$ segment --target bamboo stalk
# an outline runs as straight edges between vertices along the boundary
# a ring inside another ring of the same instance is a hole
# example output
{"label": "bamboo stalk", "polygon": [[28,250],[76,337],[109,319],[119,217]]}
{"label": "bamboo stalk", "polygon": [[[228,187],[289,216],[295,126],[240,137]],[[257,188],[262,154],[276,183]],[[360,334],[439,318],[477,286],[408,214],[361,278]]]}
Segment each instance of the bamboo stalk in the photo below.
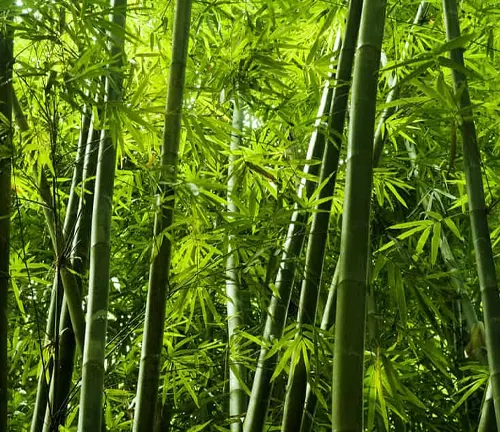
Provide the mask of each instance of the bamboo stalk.
{"label": "bamboo stalk", "polygon": [[[261,432],[264,427],[273,384],[271,378],[277,362],[278,355],[268,356],[272,341],[282,337],[295,278],[296,261],[300,255],[303,247],[305,236],[305,226],[307,219],[307,212],[302,211],[296,202],[289,226],[275,283],[278,294],[273,293],[267,313],[262,339],[264,343],[261,348],[254,377],[251,394],[243,427],[244,432]],[[333,93],[331,87],[326,82],[318,112],[315,130],[312,134],[307,154],[307,160],[316,161],[320,158],[324,151],[326,140],[326,135],[322,122],[325,114],[330,107]],[[308,197],[313,193],[314,182],[303,177],[297,192],[299,197]],[[303,172],[312,176],[318,176],[319,165],[313,164],[308,164],[303,167]]]}
{"label": "bamboo stalk", "polygon": [[163,136],[161,163],[162,172],[158,187],[157,211],[155,216],[153,257],[150,270],[144,333],[142,345],[141,359],[136,400],[136,408],[133,432],[149,432],[153,430],[155,421],[161,360],[161,350],[163,346],[163,333],[165,317],[166,295],[169,284],[169,274],[172,251],[172,238],[164,233],[172,226],[174,216],[175,186],[177,175],[178,156],[180,139],[182,109],[190,27],[192,1],[188,0],[180,0],[176,1],[172,48],[172,55]]}
{"label": "bamboo stalk", "polygon": [[98,157],[92,219],[88,309],[82,369],[82,383],[78,424],[78,431],[100,431],[102,426],[102,405],[104,385],[104,367],[110,273],[110,236],[116,160],[116,141],[117,125],[113,125],[112,121],[116,121],[112,114],[113,105],[121,100],[123,73],[126,13],[127,0],[111,0],[113,31],[109,33],[109,46],[113,68],[106,81],[106,95],[105,116],[111,128],[115,130],[114,135],[107,128],[102,131]]}
{"label": "bamboo stalk", "polygon": [[343,215],[336,323],[332,391],[332,431],[363,431],[363,394],[364,346],[366,314],[366,304],[370,224],[370,211],[372,188],[373,164],[373,145],[378,73],[384,28],[386,0],[375,0],[364,3],[361,24],[353,82],[347,157],[345,197]]}
{"label": "bamboo stalk", "polygon": [[[236,332],[243,322],[243,312],[238,281],[237,252],[233,245],[234,240],[233,235],[228,235],[228,246],[226,262],[226,299],[228,322],[229,366],[229,413],[232,422],[230,426],[231,432],[242,432],[242,417],[245,410],[245,393],[241,381],[244,377],[244,369],[242,364],[237,361],[240,351],[239,342],[236,336]],[[233,131],[231,136],[227,190],[227,211],[231,214],[235,214],[238,210],[233,200],[233,196],[237,195],[237,180],[234,165],[238,157],[236,153],[239,149],[242,137],[243,123],[243,111],[240,102],[236,95],[233,105]]]}
{"label": "bamboo stalk", "polygon": [[10,276],[9,254],[10,236],[11,194],[11,165],[12,143],[12,103],[11,88],[13,57],[13,40],[11,30],[7,26],[7,30],[3,30],[0,34],[0,112],[3,118],[2,131],[0,135],[0,262],[0,430],[7,430],[8,380],[8,357],[7,353],[8,325],[8,295]]}
{"label": "bamboo stalk", "polygon": [[[481,157],[477,142],[477,138],[472,107],[466,78],[462,71],[457,68],[452,68],[452,75],[455,92],[458,98],[458,104],[460,111],[460,126],[462,138],[464,165],[471,227],[484,315],[484,320],[486,335],[486,343],[490,373],[490,380],[496,416],[496,422],[500,427],[500,343],[500,300],[494,259],[487,218],[481,167]],[[447,39],[450,41],[460,36],[460,28],[456,0],[443,0],[443,7]],[[455,48],[450,51],[450,58],[459,67],[464,67],[463,48]]]}
{"label": "bamboo stalk", "polygon": [[[314,324],[315,320],[326,246],[327,235],[329,227],[331,206],[335,185],[339,159],[344,133],[344,127],[350,83],[359,28],[363,0],[350,0],[346,28],[340,53],[333,94],[333,98],[328,119],[327,144],[325,148],[321,167],[319,184],[323,186],[319,193],[318,200],[322,202],[316,206],[308,237],[305,269],[300,296],[297,324],[297,332],[301,332],[304,324]],[[292,359],[284,410],[282,428],[283,432],[294,431],[301,422],[306,397],[307,383],[307,372],[304,359],[301,352],[298,359]]]}

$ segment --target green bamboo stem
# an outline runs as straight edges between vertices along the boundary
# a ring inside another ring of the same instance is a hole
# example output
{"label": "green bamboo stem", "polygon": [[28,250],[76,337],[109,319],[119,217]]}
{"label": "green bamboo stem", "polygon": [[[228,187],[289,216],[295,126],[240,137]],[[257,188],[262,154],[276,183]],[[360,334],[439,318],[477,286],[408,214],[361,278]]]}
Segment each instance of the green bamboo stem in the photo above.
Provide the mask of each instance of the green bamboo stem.
{"label": "green bamboo stem", "polygon": [[[346,28],[340,53],[333,94],[333,98],[328,119],[328,144],[325,148],[321,167],[319,183],[324,185],[320,191],[318,199],[323,202],[316,206],[308,236],[305,271],[301,289],[297,322],[298,332],[301,333],[303,324],[314,324],[321,282],[331,207],[331,198],[334,192],[340,152],[342,144],[348,97],[358,34],[363,0],[350,0]],[[294,431],[301,422],[306,395],[308,377],[304,359],[301,352],[298,359],[292,358],[286,396],[282,426],[283,432]]]}
{"label": "green bamboo stem", "polygon": [[[334,275],[331,282],[325,307],[320,326],[321,331],[324,333],[328,331],[335,322],[337,294],[337,286],[340,266],[336,265]],[[301,421],[300,432],[310,432],[313,427],[313,423],[316,413],[318,398],[312,390],[311,384],[308,382],[304,404],[304,410]]]}
{"label": "green bamboo stem", "polygon": [[[229,366],[229,414],[232,421],[230,428],[231,432],[242,432],[242,417],[246,408],[245,404],[246,400],[245,393],[241,381],[244,377],[244,366],[238,361],[240,350],[236,332],[243,322],[243,312],[238,281],[237,254],[233,244],[234,240],[233,235],[228,235],[228,245],[226,263],[226,299],[228,322]],[[238,158],[237,152],[239,149],[242,138],[243,122],[243,111],[240,105],[240,101],[235,96],[233,111],[233,131],[231,136],[227,188],[227,210],[229,214],[236,214],[238,210],[233,198],[237,193],[237,180],[234,165]]]}
{"label": "green bamboo stem", "polygon": [[[373,143],[374,151],[373,166],[377,168],[386,138],[385,129],[385,122],[394,112],[397,107],[384,109],[377,125]],[[321,324],[321,330],[327,330],[335,321],[335,313],[337,293],[337,283],[339,266],[337,265],[335,270],[335,274],[332,280]],[[312,430],[316,408],[317,398],[311,390],[310,386],[308,383],[306,394],[306,398],[304,404],[304,412],[301,424],[301,432],[308,432]],[[386,99],[387,104],[394,101],[398,95],[397,76],[395,73],[390,81],[389,85],[391,89]],[[424,19],[428,9],[428,2],[422,2],[419,6],[412,25],[420,25]],[[405,48],[403,54],[403,58],[407,51],[410,43],[409,38],[405,44]]]}
{"label": "green bamboo stem", "polygon": [[[37,169],[35,169],[37,177],[39,175],[39,191],[43,204],[43,211],[58,262],[58,268],[61,277],[65,295],[67,300],[75,335],[80,352],[83,352],[83,344],[85,329],[84,317],[81,305],[81,294],[78,289],[78,285],[67,258],[67,250],[61,225],[57,219],[57,215],[55,211],[50,184],[43,170],[39,173]],[[22,132],[26,132],[30,130],[27,120],[16,96],[15,92],[12,92],[12,101],[13,111],[17,125]]]}
{"label": "green bamboo stem", "polygon": [[[305,226],[307,219],[307,212],[301,211],[299,205],[295,204],[284,245],[279,268],[275,283],[278,294],[273,293],[267,313],[265,325],[262,338],[264,342],[261,348],[254,377],[251,394],[243,427],[244,432],[261,432],[265,425],[272,388],[271,378],[277,361],[277,355],[268,356],[272,341],[282,337],[294,282],[296,262],[302,250],[305,237]],[[315,130],[312,134],[307,154],[307,160],[316,161],[320,158],[324,151],[326,140],[325,129],[322,125],[325,114],[329,111],[333,94],[332,88],[326,82],[318,112]],[[298,191],[298,197],[308,197],[313,193],[314,181],[302,179]],[[318,176],[319,164],[306,164],[303,169],[304,173],[314,176]]]}
{"label": "green bamboo stem", "polygon": [[[92,206],[92,202],[90,198],[93,194],[98,145],[100,131],[93,128],[90,115],[85,111],[83,115],[75,170],[80,170],[80,175],[74,174],[64,226],[65,239],[72,239],[71,265],[77,280],[79,292],[83,292],[82,281],[82,276],[87,266]],[[76,343],[66,300],[64,297],[61,309],[59,324],[59,354],[52,377],[49,400],[51,404],[46,411],[44,431],[58,430],[59,425],[64,425],[72,379]],[[77,187],[81,188],[80,199],[72,198],[79,196],[76,192]]]}
{"label": "green bamboo stem", "polygon": [[[60,360],[51,358],[48,365],[42,365],[45,367],[40,374],[37,389],[37,396],[34,413],[31,425],[31,432],[37,432],[48,428],[51,423],[51,418],[54,411],[53,404],[53,395],[54,379],[50,379],[50,392],[47,388],[48,385],[45,379],[46,371],[50,376],[54,377],[54,360],[57,364]],[[64,238],[67,238],[67,232],[70,224],[75,222],[78,202],[77,200],[76,187],[81,181],[83,153],[84,148],[82,140],[87,133],[88,129],[85,125],[85,114],[83,117],[81,134],[77,150],[75,169],[74,169],[71,187],[67,209],[64,226]],[[54,337],[56,330],[55,316],[59,315],[62,303],[60,293],[58,289],[58,273],[56,270],[51,297],[51,301],[48,314],[48,319],[46,333],[46,337],[51,343],[55,343]],[[57,349],[55,353],[60,353]]]}
{"label": "green bamboo stem", "polygon": [[[497,425],[500,426],[500,343],[500,298],[487,218],[481,167],[481,158],[478,146],[472,107],[465,75],[455,67],[452,71],[452,75],[455,92],[459,103],[464,164],[470,219],[483,308],[489,369]],[[447,39],[450,41],[460,36],[460,28],[456,0],[443,0],[443,6]],[[460,67],[464,67],[463,48],[455,48],[450,51],[450,59]]]}
{"label": "green bamboo stem", "polygon": [[492,392],[491,382],[489,381],[485,392],[485,396],[481,412],[479,425],[477,431],[480,432],[490,432],[497,431],[497,427],[493,397]]}
{"label": "green bamboo stem", "polygon": [[[46,379],[47,371],[50,377],[53,371],[54,357],[51,355],[45,362],[41,361],[40,366],[41,370],[38,379],[36,397],[30,430],[30,432],[41,432],[43,427],[45,414],[47,406],[49,391],[49,384]],[[51,343],[54,341],[55,329],[55,318],[59,307],[58,302],[61,298],[57,285],[58,279],[54,277],[53,286],[51,292],[51,298],[49,306],[48,315],[45,332],[45,344]]]}
{"label": "green bamboo stem", "polygon": [[[392,107],[385,108],[382,113],[378,122],[374,138],[374,154],[373,158],[375,167],[378,166],[381,157],[386,135],[386,131],[385,126],[387,119],[393,115],[397,108],[396,106],[390,106]],[[401,57],[404,60],[410,45],[410,38],[413,32],[413,27],[417,25],[421,25],[427,14],[429,6],[429,2],[422,1],[419,6],[413,22],[413,26],[410,30],[410,36],[406,41]],[[398,98],[400,89],[398,82],[398,78],[395,72],[389,81],[390,90],[386,99],[386,105],[394,101]]]}
{"label": "green bamboo stem", "polygon": [[[104,385],[104,367],[110,272],[110,237],[116,158],[116,137],[111,134],[109,130],[103,129],[99,148],[92,219],[88,309],[82,369],[82,383],[78,424],[78,431],[100,431],[102,424],[102,405]],[[113,128],[113,108],[121,99],[123,76],[126,10],[127,0],[112,0],[111,5],[113,30],[109,35],[109,47],[113,67],[106,81],[105,95],[106,93],[105,118]]]}
{"label": "green bamboo stem", "polygon": [[[469,331],[472,332],[473,328],[480,323],[467,292],[465,281],[460,271],[457,263],[447,239],[446,233],[441,230],[439,248],[442,258],[445,263],[456,291],[458,295],[460,307],[462,313]],[[490,385],[488,385],[487,397],[486,397],[481,414],[480,425],[477,432],[487,432],[492,429],[496,430],[496,423],[491,396],[491,392]],[[417,157],[416,149],[414,144],[407,141],[405,142],[413,172],[415,177],[418,177],[418,167],[416,163]],[[424,195],[422,199],[422,205],[425,209],[429,209],[429,200],[426,195],[426,191],[422,191]],[[486,356],[482,356],[481,361],[483,364],[487,364],[487,360]]]}
{"label": "green bamboo stem", "polygon": [[177,0],[175,8],[171,65],[164,126],[161,161],[162,167],[161,177],[158,186],[157,210],[155,215],[153,256],[150,270],[145,322],[136,402],[137,402],[133,428],[133,432],[148,432],[153,430],[155,422],[162,349],[167,287],[169,286],[169,274],[172,251],[172,238],[164,233],[172,226],[174,214],[175,186],[177,175],[178,156],[180,139],[182,109],[191,17],[192,0]]}
{"label": "green bamboo stem", "polygon": [[364,347],[366,312],[365,308],[366,304],[370,223],[370,211],[373,168],[373,145],[378,74],[385,19],[386,0],[373,0],[364,4],[362,13],[360,33],[354,72],[347,157],[345,196],[343,215],[336,321],[332,393],[332,431],[363,431],[363,407]]}
{"label": "green bamboo stem", "polygon": [[0,136],[0,259],[0,430],[7,430],[8,382],[8,357],[7,353],[8,327],[8,295],[10,276],[9,256],[10,234],[11,200],[11,165],[12,143],[12,103],[11,88],[13,57],[13,40],[11,30],[8,28],[0,33],[0,112],[4,119]]}

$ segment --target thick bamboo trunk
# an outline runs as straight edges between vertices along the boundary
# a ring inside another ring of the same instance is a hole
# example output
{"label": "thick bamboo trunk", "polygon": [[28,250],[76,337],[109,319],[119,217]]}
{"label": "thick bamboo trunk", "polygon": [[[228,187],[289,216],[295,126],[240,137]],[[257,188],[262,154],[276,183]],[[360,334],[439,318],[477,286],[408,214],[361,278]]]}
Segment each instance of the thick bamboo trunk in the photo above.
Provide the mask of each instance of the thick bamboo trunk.
{"label": "thick bamboo trunk", "polygon": [[343,215],[336,323],[332,392],[332,431],[363,431],[364,340],[365,336],[366,305],[370,223],[370,209],[372,189],[373,163],[373,144],[378,74],[385,19],[386,0],[374,0],[364,3],[362,14],[359,40],[353,81],[347,156],[345,197]]}
{"label": "thick bamboo trunk", "polygon": [[153,430],[155,421],[162,350],[167,288],[169,284],[169,274],[172,251],[172,242],[169,236],[163,233],[172,226],[174,214],[175,188],[181,127],[181,119],[191,16],[192,0],[178,0],[176,4],[172,48],[172,56],[162,144],[162,172],[158,187],[157,209],[155,219],[152,263],[150,269],[146,314],[136,401],[136,408],[133,432],[149,432]]}

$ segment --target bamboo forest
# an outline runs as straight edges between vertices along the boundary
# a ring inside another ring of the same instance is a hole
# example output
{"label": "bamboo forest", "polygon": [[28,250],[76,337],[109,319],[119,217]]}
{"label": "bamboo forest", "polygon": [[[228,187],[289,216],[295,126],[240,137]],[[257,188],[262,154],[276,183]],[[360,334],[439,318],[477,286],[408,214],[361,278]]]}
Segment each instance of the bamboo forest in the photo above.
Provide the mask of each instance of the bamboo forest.
{"label": "bamboo forest", "polygon": [[500,295],[497,277],[500,261],[500,0],[166,0],[0,0],[0,432],[163,432],[223,432],[500,431]]}

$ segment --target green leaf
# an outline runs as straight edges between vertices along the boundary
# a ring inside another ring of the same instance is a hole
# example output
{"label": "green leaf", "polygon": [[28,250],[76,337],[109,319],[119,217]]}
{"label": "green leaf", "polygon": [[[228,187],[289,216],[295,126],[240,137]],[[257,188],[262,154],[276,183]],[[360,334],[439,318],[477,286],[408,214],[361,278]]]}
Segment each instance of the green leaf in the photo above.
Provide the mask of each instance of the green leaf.
{"label": "green leaf", "polygon": [[374,366],[370,366],[369,371],[368,369],[367,373],[369,377],[368,394],[368,408],[367,425],[367,430],[373,430],[375,422],[375,417],[377,397],[377,386],[376,381],[377,379]]}
{"label": "green leaf", "polygon": [[263,346],[264,345],[262,341],[260,339],[253,335],[244,331],[239,331],[238,334],[243,337],[253,342],[259,346]]}
{"label": "green leaf", "polygon": [[376,253],[381,252],[390,248],[395,245],[395,241],[393,240],[390,241],[375,251]]}
{"label": "green leaf", "polygon": [[435,220],[440,221],[443,219],[442,215],[439,214],[439,213],[432,211],[427,211],[426,214],[430,216],[435,219]]}
{"label": "green leaf", "polygon": [[459,64],[447,57],[439,56],[437,59],[439,64],[442,66],[459,71],[460,72],[464,75],[468,77],[475,77],[476,75],[474,72],[467,68]]}
{"label": "green leaf", "polygon": [[437,222],[436,222],[433,227],[433,233],[431,249],[431,264],[435,264],[437,259],[441,237],[441,224]]}
{"label": "green leaf", "polygon": [[482,379],[478,379],[473,382],[466,387],[468,389],[464,393],[460,399],[453,407],[450,412],[450,416],[451,415],[456,412],[456,410],[468,400],[471,395],[481,388],[484,384],[488,382],[488,377],[489,376],[485,375]]}
{"label": "green leaf", "polygon": [[279,376],[282,371],[284,371],[295,350],[293,346],[289,346],[283,353],[275,369],[271,378],[271,382],[272,382]]}
{"label": "green leaf", "polygon": [[194,388],[192,384],[194,384],[194,383],[184,371],[178,370],[177,375],[183,386],[187,391],[198,408],[200,408],[198,397]]}
{"label": "green leaf", "polygon": [[452,232],[459,240],[463,241],[463,235],[462,237],[459,231],[458,228],[452,219],[448,218],[444,218],[443,221]]}
{"label": "green leaf", "polygon": [[415,254],[417,255],[421,254],[429,236],[432,229],[431,227],[427,227],[422,233],[417,243],[415,250]]}
{"label": "green leaf", "polygon": [[197,425],[192,427],[187,430],[187,432],[199,432],[205,429],[208,425],[212,423],[213,420],[208,420],[208,421],[200,425]]}
{"label": "green leaf", "polygon": [[415,228],[409,230],[398,235],[397,238],[401,240],[402,240],[411,236],[421,231],[426,229],[428,224],[421,224],[421,225]]}
{"label": "green leaf", "polygon": [[463,48],[466,44],[474,39],[476,33],[469,33],[467,34],[463,34],[453,39],[442,44],[439,48],[434,51],[436,53],[446,53],[452,50],[459,48]]}
{"label": "green leaf", "polygon": [[432,221],[424,220],[420,220],[418,221],[414,221],[397,224],[390,227],[388,228],[391,229],[403,229],[415,227],[418,227],[423,230],[424,229],[428,226],[432,225],[433,223]]}
{"label": "green leaf", "polygon": [[21,297],[19,288],[16,281],[16,278],[12,277],[11,279],[11,283],[14,294],[15,299],[19,310],[20,311],[23,318],[26,318],[26,314],[24,306]]}

